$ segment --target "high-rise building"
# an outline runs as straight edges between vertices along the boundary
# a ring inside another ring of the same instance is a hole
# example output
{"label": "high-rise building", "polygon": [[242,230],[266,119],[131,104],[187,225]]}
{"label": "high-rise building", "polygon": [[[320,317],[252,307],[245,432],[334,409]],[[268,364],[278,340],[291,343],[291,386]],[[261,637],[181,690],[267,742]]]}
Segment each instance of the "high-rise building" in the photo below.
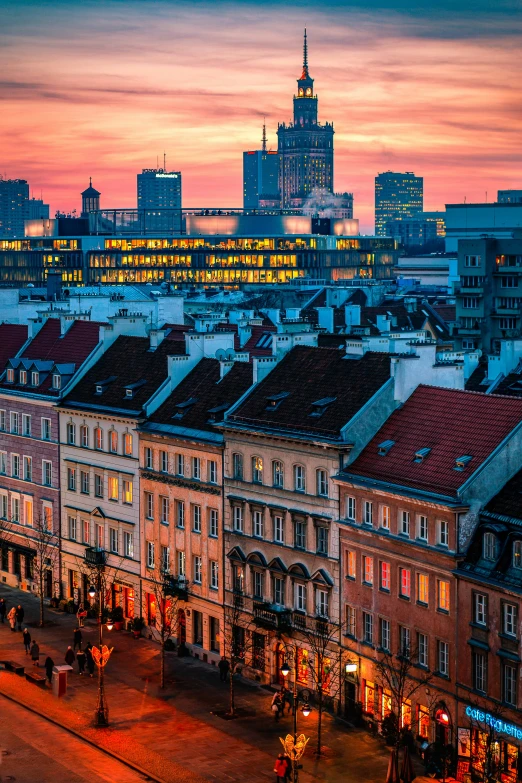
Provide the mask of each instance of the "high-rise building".
{"label": "high-rise building", "polygon": [[498,203],[515,203],[519,204],[522,203],[522,190],[499,190],[497,198]]}
{"label": "high-rise building", "polygon": [[22,179],[6,180],[0,177],[0,236],[13,237],[24,237],[24,226],[26,203],[29,199],[29,186],[27,181]]}
{"label": "high-rise building", "polygon": [[82,208],[81,217],[86,218],[90,212],[97,211],[100,209],[100,192],[95,189],[92,185],[92,178],[90,177],[89,187],[81,193],[82,199]]}
{"label": "high-rise building", "polygon": [[138,213],[142,222],[146,221],[149,230],[162,231],[166,230],[181,231],[182,187],[182,179],[181,172],[168,171],[165,167],[154,169],[143,169],[141,174],[137,174],[137,199]]}
{"label": "high-rise building", "polygon": [[375,231],[377,236],[386,236],[386,223],[395,220],[401,220],[405,218],[412,218],[415,214],[423,211],[423,178],[415,176],[412,172],[400,173],[388,171],[377,175],[375,179]]}
{"label": "high-rise building", "polygon": [[44,203],[42,199],[30,198],[25,204],[25,209],[24,220],[34,220],[49,219],[49,205]]}
{"label": "high-rise building", "polygon": [[277,151],[267,150],[266,126],[264,123],[263,127],[262,146],[261,150],[244,151],[243,156],[243,208],[248,209],[278,207],[280,203],[279,184],[279,157]]}
{"label": "high-rise building", "polygon": [[298,90],[293,100],[294,113],[293,122],[278,124],[279,184],[281,207],[301,209],[315,189],[332,193],[334,185],[333,146],[334,127],[332,123],[319,124],[318,119],[318,97],[314,92],[314,82],[309,73],[308,64],[307,37],[305,29],[302,73],[297,82]]}

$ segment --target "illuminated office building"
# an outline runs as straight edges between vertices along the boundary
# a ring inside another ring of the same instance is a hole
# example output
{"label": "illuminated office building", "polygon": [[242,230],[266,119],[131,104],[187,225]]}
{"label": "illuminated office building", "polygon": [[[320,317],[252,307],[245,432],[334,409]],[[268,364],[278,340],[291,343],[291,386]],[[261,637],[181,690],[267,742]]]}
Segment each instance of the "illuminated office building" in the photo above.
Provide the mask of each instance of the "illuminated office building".
{"label": "illuminated office building", "polygon": [[318,96],[314,92],[314,81],[309,73],[308,66],[307,35],[305,29],[303,65],[301,76],[297,82],[298,89],[293,101],[293,121],[287,124],[278,124],[279,180],[279,188],[281,196],[281,207],[286,208],[301,209],[316,188],[333,194],[334,182],[333,142],[334,130],[332,123],[318,123]]}
{"label": "illuminated office building", "polygon": [[377,236],[386,236],[386,223],[395,220],[401,220],[412,218],[415,214],[423,211],[423,178],[415,176],[412,172],[400,173],[388,171],[377,175],[375,179],[375,232]]}
{"label": "illuminated office building", "polygon": [[[143,169],[141,174],[137,174],[137,204],[139,213],[147,216],[148,223],[152,225],[153,230],[160,232],[164,230],[169,230],[174,216],[174,230],[181,231],[182,185],[181,172],[168,172],[164,167],[155,169]],[[168,210],[174,210],[177,212],[169,214]],[[157,210],[164,210],[159,214]]]}

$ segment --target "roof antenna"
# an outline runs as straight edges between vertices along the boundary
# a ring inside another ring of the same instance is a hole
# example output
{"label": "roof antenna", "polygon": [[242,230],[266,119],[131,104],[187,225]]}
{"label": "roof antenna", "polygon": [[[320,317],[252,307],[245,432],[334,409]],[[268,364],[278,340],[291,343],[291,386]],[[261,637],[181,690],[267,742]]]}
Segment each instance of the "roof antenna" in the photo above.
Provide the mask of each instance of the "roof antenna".
{"label": "roof antenna", "polygon": [[164,172],[166,172],[166,153],[164,150],[163,159],[163,164]]}
{"label": "roof antenna", "polygon": [[159,158],[157,154],[157,160],[156,167],[158,170],[159,166]]}
{"label": "roof antenna", "polygon": [[266,152],[267,147],[266,128],[266,117],[264,117],[263,129],[262,138],[262,152]]}

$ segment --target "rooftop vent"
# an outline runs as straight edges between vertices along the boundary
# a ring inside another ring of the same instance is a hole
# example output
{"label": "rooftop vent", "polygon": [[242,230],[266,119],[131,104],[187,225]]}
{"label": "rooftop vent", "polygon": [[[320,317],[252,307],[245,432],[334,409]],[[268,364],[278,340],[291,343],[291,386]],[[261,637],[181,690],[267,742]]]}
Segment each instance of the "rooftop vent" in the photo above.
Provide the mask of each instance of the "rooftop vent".
{"label": "rooftop vent", "polygon": [[197,398],[193,397],[185,401],[175,405],[176,409],[176,413],[171,417],[174,419],[182,419],[186,412],[197,402]]}
{"label": "rooftop vent", "polygon": [[413,461],[417,463],[422,463],[427,456],[428,456],[431,451],[431,448],[427,447],[418,450],[415,454],[414,459]]}
{"label": "rooftop vent", "polygon": [[395,443],[395,441],[393,440],[386,440],[378,444],[378,455],[381,456],[386,456],[392,447]]}
{"label": "rooftop vent", "polygon": [[312,411],[309,416],[317,418],[321,417],[327,409],[329,405],[336,401],[337,397],[326,397],[312,403]]}
{"label": "rooftop vent", "polygon": [[287,398],[290,394],[290,392],[280,392],[280,393],[269,396],[266,398],[268,403],[266,410],[274,410],[278,408],[281,403],[283,399]]}
{"label": "rooftop vent", "polygon": [[469,464],[473,458],[473,457],[469,455],[465,455],[460,457],[455,460],[455,465],[454,470],[461,471],[465,470],[465,469]]}

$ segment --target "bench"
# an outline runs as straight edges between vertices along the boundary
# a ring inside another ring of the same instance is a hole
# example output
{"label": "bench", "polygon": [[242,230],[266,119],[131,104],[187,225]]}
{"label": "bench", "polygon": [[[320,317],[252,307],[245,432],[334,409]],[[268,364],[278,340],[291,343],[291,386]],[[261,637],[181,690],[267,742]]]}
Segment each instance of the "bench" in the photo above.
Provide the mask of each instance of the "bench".
{"label": "bench", "polygon": [[24,675],[25,666],[13,661],[4,661],[4,666],[7,671],[14,672],[20,676]]}
{"label": "bench", "polygon": [[45,687],[46,681],[47,679],[45,675],[43,675],[36,671],[28,671],[25,673],[25,677],[28,682],[31,682],[41,687]]}

